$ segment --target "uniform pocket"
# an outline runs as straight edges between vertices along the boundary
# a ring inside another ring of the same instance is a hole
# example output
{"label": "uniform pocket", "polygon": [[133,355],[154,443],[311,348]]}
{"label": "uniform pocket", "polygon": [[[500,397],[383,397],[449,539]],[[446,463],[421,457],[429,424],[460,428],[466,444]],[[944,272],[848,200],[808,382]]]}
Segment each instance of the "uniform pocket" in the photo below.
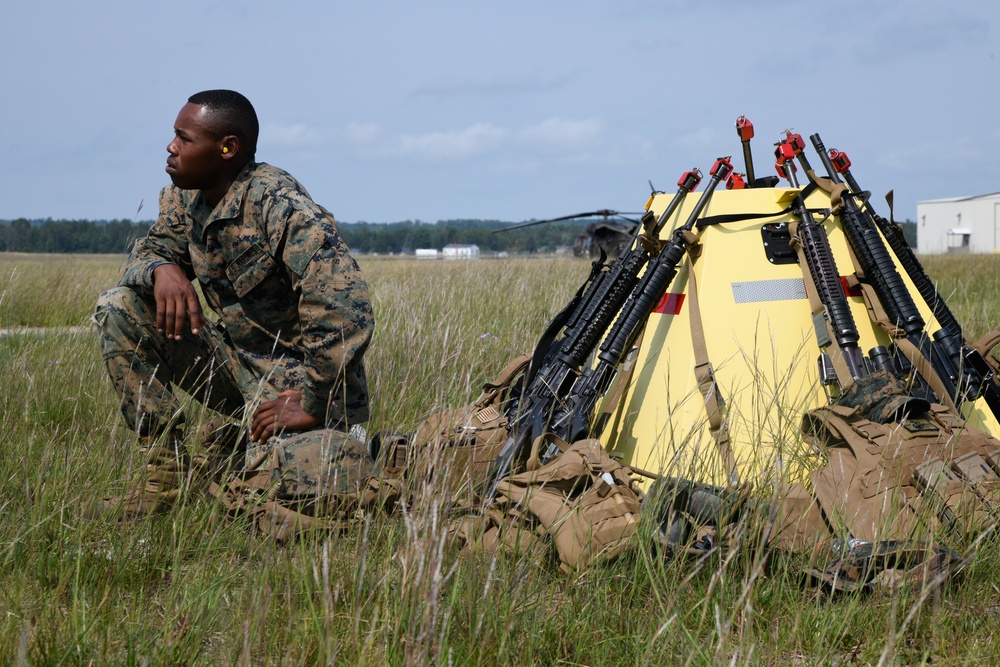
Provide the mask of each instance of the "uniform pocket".
{"label": "uniform pocket", "polygon": [[235,259],[226,269],[226,274],[231,283],[238,298],[242,298],[259,285],[277,269],[277,263],[260,244],[254,244]]}

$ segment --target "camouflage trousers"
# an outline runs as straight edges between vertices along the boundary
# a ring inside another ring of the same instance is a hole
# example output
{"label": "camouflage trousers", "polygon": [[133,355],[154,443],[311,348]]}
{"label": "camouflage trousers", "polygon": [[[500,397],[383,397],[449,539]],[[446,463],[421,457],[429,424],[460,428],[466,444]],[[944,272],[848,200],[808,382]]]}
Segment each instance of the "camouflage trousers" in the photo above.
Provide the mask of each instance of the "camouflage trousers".
{"label": "camouflage trousers", "polygon": [[169,437],[143,449],[148,457],[144,478],[123,496],[103,499],[83,511],[92,518],[114,511],[128,517],[165,512],[192,495],[192,491],[206,492],[216,499],[234,516],[246,515],[254,527],[280,540],[287,540],[300,533],[315,530],[330,531],[343,527],[370,511],[392,508],[398,498],[402,480],[384,477],[370,455],[366,444],[347,433],[332,428],[273,436],[265,446],[258,449],[254,459],[246,467],[229,465],[213,457],[210,450],[190,456],[184,443]]}
{"label": "camouflage trousers", "polygon": [[286,541],[304,533],[315,532],[326,533],[341,530],[373,513],[391,512],[400,497],[403,479],[382,474],[360,441],[340,431],[326,430],[296,434],[274,445],[242,473],[211,485],[210,493],[235,516],[246,516],[251,527],[280,541]]}
{"label": "camouflage trousers", "polygon": [[[93,319],[99,329],[101,353],[110,379],[120,400],[122,413],[129,427],[146,440],[156,438],[162,433],[181,433],[185,418],[174,390],[178,387],[211,409],[240,423],[257,401],[273,400],[282,389],[281,378],[261,378],[241,364],[236,351],[227,341],[223,330],[207,322],[196,336],[187,331],[181,341],[169,340],[155,329],[155,304],[132,288],[117,287],[100,294]],[[266,471],[274,485],[269,492],[279,499],[298,502],[306,498],[346,492],[376,471],[364,443],[337,429],[318,429],[313,431],[278,434],[262,444],[247,443],[244,436],[233,453],[232,470]],[[149,474],[155,480],[159,463],[151,459]],[[177,452],[179,466],[189,452]],[[171,490],[161,483],[152,493]]]}
{"label": "camouflage trousers", "polygon": [[[261,384],[239,361],[235,350],[226,342],[224,332],[207,322],[196,336],[185,330],[182,340],[171,340],[155,329],[155,304],[131,288],[117,287],[102,293],[98,300],[93,320],[97,324],[102,357],[111,382],[120,400],[122,413],[129,427],[141,436],[152,436],[184,423],[184,414],[172,388],[179,387],[208,407],[227,416],[239,419],[247,403]],[[272,397],[278,393],[272,389],[269,393]]]}

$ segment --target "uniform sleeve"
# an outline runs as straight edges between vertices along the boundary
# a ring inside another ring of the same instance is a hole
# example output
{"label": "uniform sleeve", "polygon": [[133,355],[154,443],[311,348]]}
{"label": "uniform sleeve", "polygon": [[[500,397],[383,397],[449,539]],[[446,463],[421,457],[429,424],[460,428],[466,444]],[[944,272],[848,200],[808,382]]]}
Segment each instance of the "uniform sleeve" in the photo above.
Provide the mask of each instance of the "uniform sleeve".
{"label": "uniform sleeve", "polygon": [[303,391],[302,406],[309,414],[326,417],[327,423],[341,422],[351,424],[368,421],[369,403],[363,356],[373,335],[375,323],[367,285],[356,262],[338,233],[333,216],[303,196],[286,219],[280,244],[282,261],[295,278],[299,294],[299,319],[307,378]]}
{"label": "uniform sleeve", "polygon": [[187,227],[185,220],[185,207],[178,189],[169,186],[160,192],[159,215],[146,237],[137,240],[131,252],[120,285],[152,289],[153,285],[153,270],[158,266],[165,263],[173,263],[180,266],[190,280],[194,278],[194,272],[188,252]]}

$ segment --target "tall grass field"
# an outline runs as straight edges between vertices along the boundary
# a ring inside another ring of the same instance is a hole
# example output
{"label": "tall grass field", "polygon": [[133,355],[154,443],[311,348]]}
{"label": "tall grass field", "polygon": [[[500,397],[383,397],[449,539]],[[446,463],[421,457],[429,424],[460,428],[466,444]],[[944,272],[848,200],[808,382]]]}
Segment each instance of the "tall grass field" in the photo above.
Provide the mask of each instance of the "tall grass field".
{"label": "tall grass field", "polygon": [[[729,665],[1000,664],[1000,551],[990,537],[978,544],[961,574],[940,588],[879,589],[866,594],[824,595],[802,584],[800,555],[770,553],[765,567],[753,549],[714,553],[702,559],[668,559],[647,541],[614,563],[595,566],[580,576],[563,574],[553,559],[458,553],[449,543],[441,520],[407,511],[366,517],[337,534],[314,535],[281,545],[230,519],[212,499],[193,497],[169,514],[127,521],[81,518],[81,507],[104,496],[122,492],[143,463],[120,416],[89,320],[98,293],[118,282],[123,256],[0,255],[0,409],[0,660],[7,664],[30,665]],[[376,312],[377,332],[366,360],[374,403],[370,429],[412,430],[434,410],[468,404],[509,359],[531,349],[550,318],[565,304],[588,274],[590,262],[568,259],[519,259],[452,262],[360,257]],[[921,260],[973,340],[1000,326],[1000,258],[992,256],[940,256]]]}

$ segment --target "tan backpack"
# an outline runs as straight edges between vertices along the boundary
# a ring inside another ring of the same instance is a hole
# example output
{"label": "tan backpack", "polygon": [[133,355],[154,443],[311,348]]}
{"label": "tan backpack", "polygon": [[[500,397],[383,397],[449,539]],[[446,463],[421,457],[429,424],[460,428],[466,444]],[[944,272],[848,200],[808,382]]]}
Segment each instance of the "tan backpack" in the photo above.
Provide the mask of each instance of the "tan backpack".
{"label": "tan backpack", "polygon": [[[568,572],[580,571],[597,561],[609,561],[634,544],[643,494],[632,478],[630,470],[611,458],[597,439],[580,440],[570,445],[548,434],[534,441],[526,472],[502,479],[498,484],[495,497],[482,513],[461,518],[453,525],[453,533],[468,550],[504,548],[516,552],[544,551],[552,547],[560,562],[560,568]],[[544,465],[540,464],[538,453],[544,441],[555,443],[563,452]]]}
{"label": "tan backpack", "polygon": [[511,389],[520,380],[530,361],[530,355],[523,355],[511,360],[495,381],[484,383],[483,392],[473,404],[461,408],[444,410],[425,419],[411,439],[396,439],[387,455],[387,468],[402,469],[411,480],[425,480],[446,471],[452,483],[474,489],[484,486],[493,462],[509,436],[504,408]]}
{"label": "tan backpack", "polygon": [[827,456],[827,464],[811,473],[812,488],[822,511],[835,530],[846,531],[851,537],[873,542],[891,540],[944,540],[968,544],[997,521],[1000,493],[1000,441],[968,425],[943,405],[933,404],[931,411],[896,422],[878,423],[867,419],[858,408],[827,406],[807,413],[803,424],[816,446]]}

